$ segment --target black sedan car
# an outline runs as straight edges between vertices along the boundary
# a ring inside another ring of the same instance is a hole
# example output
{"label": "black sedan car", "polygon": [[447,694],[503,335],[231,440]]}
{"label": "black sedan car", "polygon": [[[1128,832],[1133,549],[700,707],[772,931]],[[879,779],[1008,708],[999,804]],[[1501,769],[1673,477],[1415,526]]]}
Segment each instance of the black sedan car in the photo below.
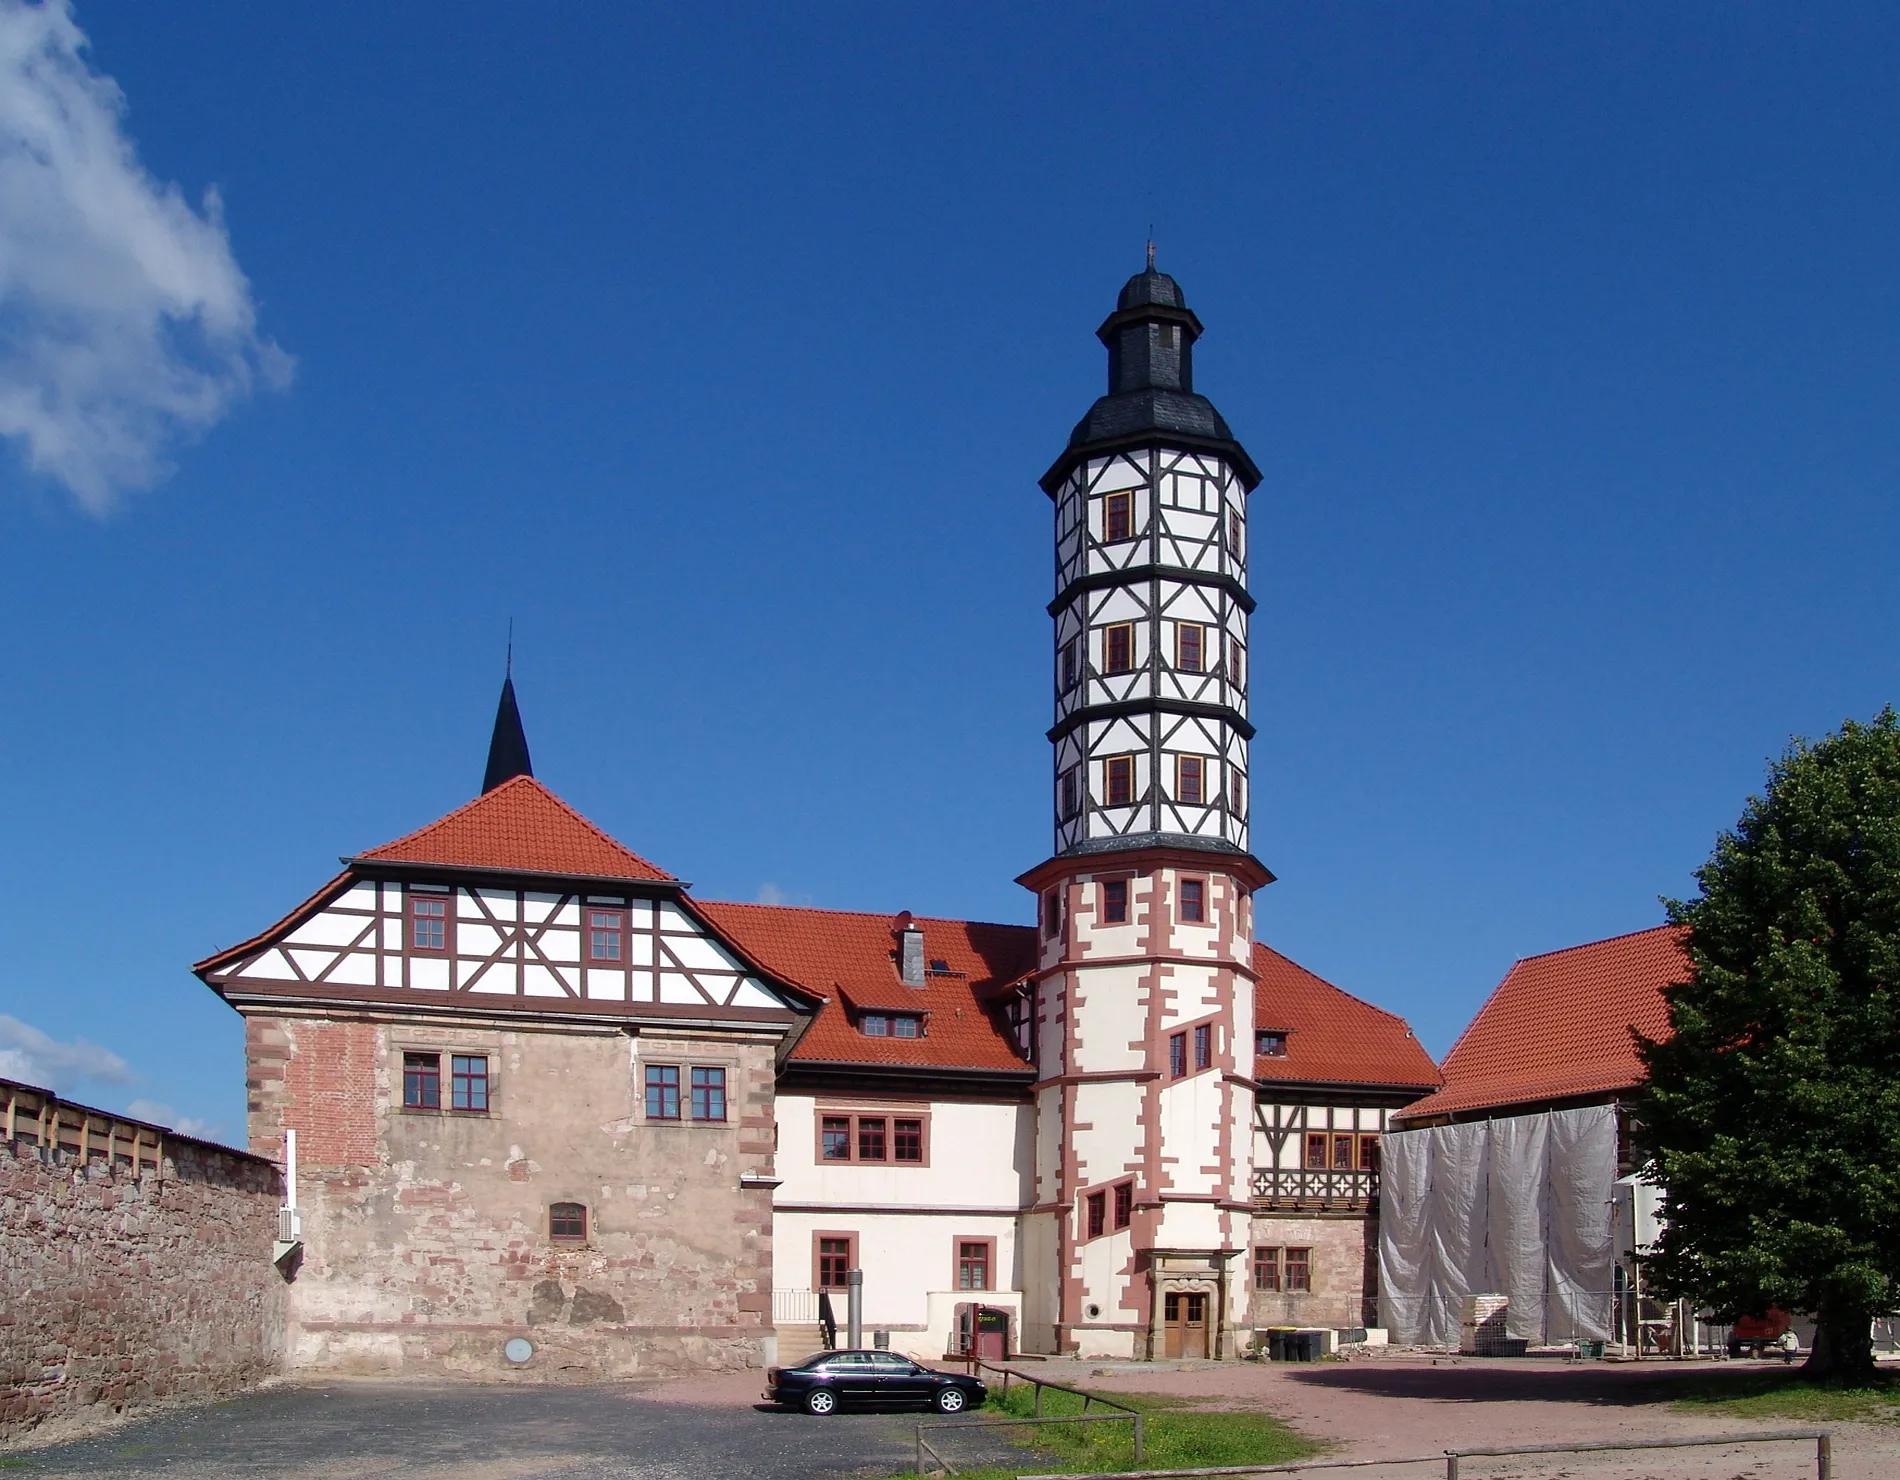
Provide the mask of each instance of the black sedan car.
{"label": "black sedan car", "polygon": [[793,1367],[767,1369],[767,1400],[786,1406],[796,1406],[815,1416],[835,1412],[841,1404],[926,1404],[948,1415],[985,1402],[987,1387],[974,1377],[932,1370],[896,1353],[879,1350],[844,1350],[823,1352]]}

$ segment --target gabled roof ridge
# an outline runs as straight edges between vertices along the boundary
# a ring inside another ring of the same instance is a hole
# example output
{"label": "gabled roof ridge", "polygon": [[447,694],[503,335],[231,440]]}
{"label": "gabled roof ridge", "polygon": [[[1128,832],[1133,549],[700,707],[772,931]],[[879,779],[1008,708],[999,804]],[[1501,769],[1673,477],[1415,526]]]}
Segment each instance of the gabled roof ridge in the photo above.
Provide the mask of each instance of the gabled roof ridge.
{"label": "gabled roof ridge", "polygon": [[[555,806],[565,817],[585,830],[593,839],[647,871],[653,881],[677,882],[676,877],[635,852],[582,814],[535,777],[523,774],[515,776],[447,813],[389,842],[352,856],[348,862],[436,862],[424,859],[405,859],[399,851],[452,824],[478,809],[502,803],[520,791],[529,791]],[[526,872],[564,872],[560,870],[522,869]],[[505,865],[494,865],[495,872],[509,872]],[[577,875],[585,876],[589,870],[573,870]]]}
{"label": "gabled roof ridge", "polygon": [[347,891],[338,887],[353,884],[357,877],[352,869],[346,867],[272,925],[233,945],[217,951],[193,964],[191,970],[196,974],[220,965],[229,960],[265,945],[275,936],[291,927]]}
{"label": "gabled roof ridge", "polygon": [[[898,911],[888,914],[877,911],[853,910],[804,905],[725,900],[711,900],[699,899],[698,903],[724,908],[739,908],[782,911],[847,917],[888,922],[896,919]],[[936,923],[1033,932],[1036,927],[1032,924],[974,920],[913,914],[912,919],[921,923]]]}
{"label": "gabled roof ridge", "polygon": [[1265,941],[1256,940],[1252,943],[1256,948],[1265,950],[1342,996],[1403,1026],[1409,1036],[1417,1037],[1412,1032],[1409,1022],[1404,1016],[1391,1011],[1338,986],[1309,968],[1287,956]]}
{"label": "gabled roof ridge", "polygon": [[1687,928],[1664,922],[1657,925],[1619,933],[1611,936],[1570,946],[1516,958],[1511,968],[1550,957],[1569,954],[1657,932],[1681,932]]}

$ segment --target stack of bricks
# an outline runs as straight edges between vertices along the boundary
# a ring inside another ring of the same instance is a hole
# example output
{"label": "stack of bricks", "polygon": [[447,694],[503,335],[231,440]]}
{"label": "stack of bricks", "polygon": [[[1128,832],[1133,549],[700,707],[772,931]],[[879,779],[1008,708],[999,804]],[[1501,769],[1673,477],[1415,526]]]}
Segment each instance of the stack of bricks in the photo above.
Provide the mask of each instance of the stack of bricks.
{"label": "stack of bricks", "polygon": [[0,1305],[0,1442],[39,1427],[81,1428],[89,1419],[172,1400],[218,1398],[253,1386],[282,1368],[286,1304],[285,1280],[271,1260],[282,1179],[275,1164],[249,1155],[166,1133],[157,1169],[143,1158],[133,1167],[98,1148],[85,1160],[56,1144],[41,1146],[23,1123],[15,1139],[0,1140],[0,1268],[5,1270],[5,1300]]}

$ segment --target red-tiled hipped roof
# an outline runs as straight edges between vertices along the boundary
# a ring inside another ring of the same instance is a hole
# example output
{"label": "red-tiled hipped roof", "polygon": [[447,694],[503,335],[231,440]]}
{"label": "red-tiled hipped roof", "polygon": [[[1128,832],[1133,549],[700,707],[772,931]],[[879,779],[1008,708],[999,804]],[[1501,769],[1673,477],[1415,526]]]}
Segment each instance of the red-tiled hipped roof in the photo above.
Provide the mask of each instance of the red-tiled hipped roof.
{"label": "red-tiled hipped roof", "polygon": [[[891,916],[782,906],[699,902],[698,907],[719,930],[774,976],[828,999],[794,1051],[793,1061],[1015,1071],[1029,1070],[992,1008],[997,997],[1036,968],[1036,939],[1033,927],[921,918],[911,921],[923,931],[925,961],[943,961],[950,974],[929,973],[922,988],[908,988],[899,979],[893,956],[897,943]],[[914,1039],[865,1036],[859,1029],[844,999],[860,1007],[928,1013],[925,1035]]]}
{"label": "red-tiled hipped roof", "polygon": [[1254,943],[1256,1029],[1287,1031],[1286,1055],[1255,1058],[1257,1080],[1392,1086],[1417,1089],[1441,1083],[1439,1071],[1402,1019],[1346,993],[1262,943]]}
{"label": "red-tiled hipped roof", "polygon": [[1609,1094],[1636,1087],[1644,1076],[1629,1030],[1659,1039],[1669,1032],[1663,987],[1686,979],[1690,968],[1680,927],[1662,926],[1521,960],[1514,965],[1455,1044],[1444,1064],[1444,1088],[1402,1112],[1409,1119]]}
{"label": "red-tiled hipped roof", "polygon": [[358,856],[361,861],[388,861],[651,882],[672,881],[674,877],[632,852],[578,813],[531,776],[517,776],[423,828]]}

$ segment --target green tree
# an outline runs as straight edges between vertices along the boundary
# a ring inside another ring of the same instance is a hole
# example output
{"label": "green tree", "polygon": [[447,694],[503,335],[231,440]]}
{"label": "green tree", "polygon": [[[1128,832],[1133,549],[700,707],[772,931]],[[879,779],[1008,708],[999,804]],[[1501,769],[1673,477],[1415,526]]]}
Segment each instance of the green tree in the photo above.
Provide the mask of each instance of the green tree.
{"label": "green tree", "polygon": [[1812,1314],[1819,1328],[1808,1370],[1832,1378],[1861,1379],[1873,1374],[1869,1322],[1900,1305],[1900,726],[1890,706],[1867,725],[1851,722],[1818,742],[1795,741],[1769,771],[1768,784],[1697,872],[1698,898],[1666,902],[1671,920],[1685,928],[1691,977],[1666,991],[1672,1032],[1659,1042],[1637,1037],[1648,1075],[1636,1132],[1649,1176],[1666,1187],[1667,1228],[1649,1272],[1656,1287],[1729,1313],[1762,1313],[1771,1305]]}

